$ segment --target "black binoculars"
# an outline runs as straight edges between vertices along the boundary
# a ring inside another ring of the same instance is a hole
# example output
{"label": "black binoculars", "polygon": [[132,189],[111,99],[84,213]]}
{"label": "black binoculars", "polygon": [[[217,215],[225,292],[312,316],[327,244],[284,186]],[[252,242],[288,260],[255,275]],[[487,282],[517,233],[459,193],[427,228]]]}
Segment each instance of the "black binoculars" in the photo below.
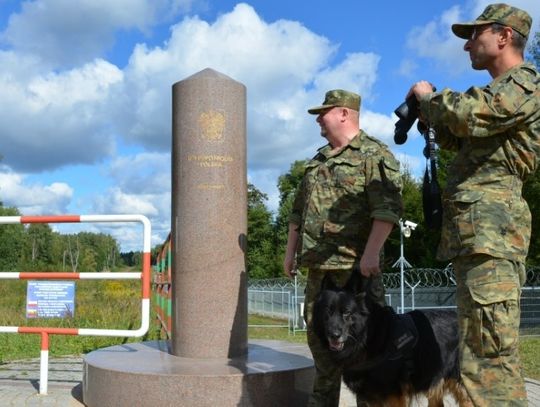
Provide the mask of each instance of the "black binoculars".
{"label": "black binoculars", "polygon": [[[404,144],[407,140],[408,135],[406,135],[418,117],[418,101],[413,93],[403,103],[394,110],[394,112],[399,119],[395,124],[394,138],[394,142],[399,145]],[[424,133],[426,129],[419,121],[418,128],[419,132]],[[434,92],[436,87],[432,87]]]}

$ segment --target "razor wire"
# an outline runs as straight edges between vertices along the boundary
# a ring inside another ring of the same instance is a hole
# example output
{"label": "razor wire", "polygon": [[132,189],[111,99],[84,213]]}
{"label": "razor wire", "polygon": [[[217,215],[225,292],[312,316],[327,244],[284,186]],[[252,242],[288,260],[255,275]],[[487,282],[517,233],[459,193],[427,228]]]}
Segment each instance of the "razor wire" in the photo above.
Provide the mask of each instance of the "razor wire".
{"label": "razor wire", "polygon": [[[431,268],[412,268],[404,270],[404,280],[421,288],[444,288],[457,286],[453,268],[450,263],[445,269]],[[294,282],[286,277],[269,279],[251,280],[247,283],[250,289],[290,289],[294,288]],[[526,269],[526,281],[524,285],[528,287],[540,287],[540,266],[533,266]],[[382,273],[384,287],[388,289],[400,289],[400,272]],[[298,279],[299,285],[305,285],[306,275],[300,275]]]}

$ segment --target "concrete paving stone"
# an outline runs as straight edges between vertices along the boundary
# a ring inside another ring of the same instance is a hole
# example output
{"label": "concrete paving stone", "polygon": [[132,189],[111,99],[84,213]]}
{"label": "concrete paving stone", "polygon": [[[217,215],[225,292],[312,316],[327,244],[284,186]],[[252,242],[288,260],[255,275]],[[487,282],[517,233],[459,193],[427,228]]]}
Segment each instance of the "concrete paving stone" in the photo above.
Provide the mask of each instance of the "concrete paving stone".
{"label": "concrete paving stone", "polygon": [[77,407],[84,406],[82,402],[82,358],[77,356],[71,357],[49,358],[48,391],[46,395],[39,395],[40,358],[34,359],[9,362],[0,366],[0,406],[12,406],[16,407],[23,406]]}

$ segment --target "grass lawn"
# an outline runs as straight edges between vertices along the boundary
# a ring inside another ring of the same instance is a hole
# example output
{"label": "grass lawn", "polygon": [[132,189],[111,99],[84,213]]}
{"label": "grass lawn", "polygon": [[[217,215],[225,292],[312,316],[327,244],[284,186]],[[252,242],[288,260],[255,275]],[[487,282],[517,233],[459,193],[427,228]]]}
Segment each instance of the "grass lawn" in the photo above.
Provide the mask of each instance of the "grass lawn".
{"label": "grass lawn", "polygon": [[525,337],[520,340],[520,353],[525,377],[526,377],[540,381],[540,337]]}
{"label": "grass lawn", "polygon": [[[278,340],[299,343],[307,343],[305,331],[298,331],[294,334],[290,332],[287,326],[283,327],[283,325],[287,325],[287,321],[283,320],[264,317],[257,315],[248,315],[248,337],[251,339],[259,339]],[[261,327],[256,327],[255,325],[263,326]],[[277,327],[269,327],[273,325]]]}

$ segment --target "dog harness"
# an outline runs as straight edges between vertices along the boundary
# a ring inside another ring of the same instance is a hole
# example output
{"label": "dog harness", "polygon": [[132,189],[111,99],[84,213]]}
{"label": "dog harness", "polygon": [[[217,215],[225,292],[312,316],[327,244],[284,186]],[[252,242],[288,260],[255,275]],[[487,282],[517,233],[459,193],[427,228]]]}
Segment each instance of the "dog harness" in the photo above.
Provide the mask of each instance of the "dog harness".
{"label": "dog harness", "polygon": [[392,339],[390,342],[391,346],[389,359],[396,359],[410,353],[416,344],[418,339],[418,332],[413,319],[410,314],[394,314],[392,322]]}
{"label": "dog harness", "polygon": [[419,334],[411,314],[393,314],[391,322],[392,324],[391,337],[387,342],[387,349],[378,357],[364,361],[354,367],[354,371],[362,371],[371,369],[389,360],[395,361],[403,357],[406,369],[406,374],[411,374],[414,368],[413,350],[417,343]]}

